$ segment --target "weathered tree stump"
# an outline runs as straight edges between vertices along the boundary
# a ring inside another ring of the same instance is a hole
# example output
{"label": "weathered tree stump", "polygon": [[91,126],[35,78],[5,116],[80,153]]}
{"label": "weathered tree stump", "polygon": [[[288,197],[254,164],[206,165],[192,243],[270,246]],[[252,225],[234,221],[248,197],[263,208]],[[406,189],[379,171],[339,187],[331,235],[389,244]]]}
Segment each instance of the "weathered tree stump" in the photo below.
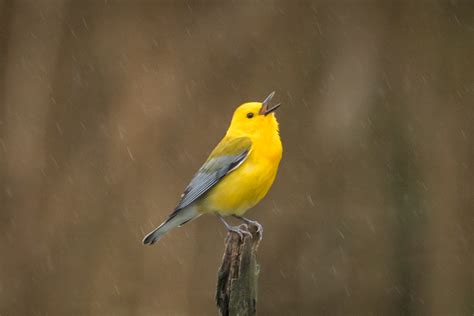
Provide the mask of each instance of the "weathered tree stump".
{"label": "weathered tree stump", "polygon": [[221,266],[218,272],[218,278],[216,292],[216,300],[220,315],[225,316],[238,316],[256,315],[257,291],[257,285],[259,270],[259,266],[256,260],[256,252],[259,242],[260,237],[254,227],[249,227],[253,237],[247,236],[240,238],[238,234],[234,232],[229,232],[225,241],[225,251],[223,257]]}

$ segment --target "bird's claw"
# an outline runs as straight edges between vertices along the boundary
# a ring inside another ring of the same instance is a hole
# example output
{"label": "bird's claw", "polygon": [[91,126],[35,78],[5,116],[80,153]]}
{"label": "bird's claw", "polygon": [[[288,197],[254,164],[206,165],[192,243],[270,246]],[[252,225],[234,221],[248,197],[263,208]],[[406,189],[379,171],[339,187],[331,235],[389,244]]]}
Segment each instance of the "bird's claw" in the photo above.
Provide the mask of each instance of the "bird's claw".
{"label": "bird's claw", "polygon": [[255,221],[255,226],[257,227],[256,231],[259,236],[259,241],[261,241],[263,237],[263,226],[259,223]]}
{"label": "bird's claw", "polygon": [[248,225],[246,224],[240,224],[242,225],[234,226],[229,226],[228,229],[229,231],[237,233],[242,240],[246,234],[248,236],[251,238],[252,238],[252,234],[248,231]]}
{"label": "bird's claw", "polygon": [[263,226],[259,223],[255,221],[253,224],[257,227],[256,231],[258,232],[256,233],[263,234]]}
{"label": "bird's claw", "polygon": [[246,218],[246,223],[247,223],[256,227],[256,231],[259,236],[259,241],[261,241],[263,237],[263,227],[259,222],[247,219]]}

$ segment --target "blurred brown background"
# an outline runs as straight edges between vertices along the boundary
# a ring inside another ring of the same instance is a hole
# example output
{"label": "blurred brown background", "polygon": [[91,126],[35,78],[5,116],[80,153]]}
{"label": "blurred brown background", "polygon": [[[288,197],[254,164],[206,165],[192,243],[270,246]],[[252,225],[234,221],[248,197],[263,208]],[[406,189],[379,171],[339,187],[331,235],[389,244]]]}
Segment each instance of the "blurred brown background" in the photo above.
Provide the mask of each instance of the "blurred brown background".
{"label": "blurred brown background", "polygon": [[474,5],[473,1],[266,1],[194,2],[90,0],[0,1],[0,315],[215,315],[214,287],[223,249],[224,227],[214,216],[203,217],[168,235],[154,247],[143,247],[140,239],[172,210],[187,182],[225,132],[234,108],[241,102],[262,100],[271,90],[277,90],[276,101],[284,103],[278,114],[285,151],[277,181],[266,199],[248,215],[265,225],[265,236],[258,253],[261,266],[258,310],[263,315],[470,315],[474,312],[473,275],[474,227],[473,179],[474,137]]}

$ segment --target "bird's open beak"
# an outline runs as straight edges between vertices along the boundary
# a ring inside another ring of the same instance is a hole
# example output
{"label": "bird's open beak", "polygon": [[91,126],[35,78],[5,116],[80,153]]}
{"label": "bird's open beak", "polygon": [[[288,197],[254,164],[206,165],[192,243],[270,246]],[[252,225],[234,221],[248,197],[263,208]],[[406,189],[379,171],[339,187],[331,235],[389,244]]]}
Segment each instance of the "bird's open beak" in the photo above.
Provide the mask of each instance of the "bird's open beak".
{"label": "bird's open beak", "polygon": [[273,106],[270,106],[269,104],[275,94],[274,90],[272,93],[270,93],[262,103],[262,106],[259,112],[260,115],[264,115],[265,116],[275,111],[281,104],[282,103],[279,103]]}

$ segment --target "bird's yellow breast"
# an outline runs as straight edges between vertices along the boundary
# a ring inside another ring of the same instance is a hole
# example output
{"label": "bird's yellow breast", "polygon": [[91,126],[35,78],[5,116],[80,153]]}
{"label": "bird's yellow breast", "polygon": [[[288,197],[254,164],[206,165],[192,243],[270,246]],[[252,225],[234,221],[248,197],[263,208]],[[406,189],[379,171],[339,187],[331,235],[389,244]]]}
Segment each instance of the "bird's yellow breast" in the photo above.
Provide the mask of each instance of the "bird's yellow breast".
{"label": "bird's yellow breast", "polygon": [[216,186],[211,189],[201,201],[199,209],[204,213],[211,212],[217,212],[223,215],[241,215],[249,209],[257,204],[267,193],[274,181],[282,155],[282,146],[278,132],[276,130],[270,135],[264,135],[265,137],[258,137],[253,139],[251,151],[249,155],[241,165],[222,179]]}

